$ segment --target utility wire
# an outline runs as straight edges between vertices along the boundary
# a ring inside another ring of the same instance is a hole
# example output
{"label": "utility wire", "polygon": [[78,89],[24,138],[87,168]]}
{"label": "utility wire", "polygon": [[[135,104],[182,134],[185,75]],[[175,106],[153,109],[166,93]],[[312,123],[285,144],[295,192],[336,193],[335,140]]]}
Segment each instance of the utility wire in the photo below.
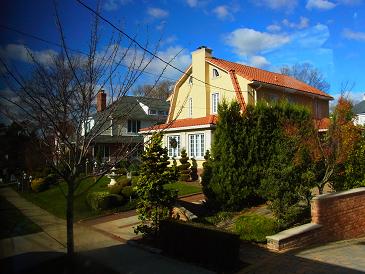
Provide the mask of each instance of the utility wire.
{"label": "utility wire", "polygon": [[[61,44],[45,39],[39,36],[34,35],[8,26],[1,24],[0,23],[0,28],[6,29],[6,30],[14,32],[24,36],[29,37],[36,40],[55,46],[61,48],[63,48]],[[87,56],[89,56],[89,54],[84,52],[83,51],[67,47],[66,49],[71,51],[77,53]],[[136,71],[140,71],[143,73],[158,77],[159,75],[143,70],[137,69],[133,69]],[[163,76],[160,77],[169,80],[176,82],[178,80],[169,77]],[[128,68],[128,66],[123,64],[121,64],[119,65]]]}
{"label": "utility wire", "polygon": [[136,44],[139,48],[151,55],[165,64],[178,71],[184,75],[189,76],[198,81],[206,85],[224,90],[230,91],[232,91],[221,87],[215,86],[188,74],[184,71],[177,67],[171,64],[167,61],[163,59],[156,54],[152,52],[148,49],[142,45],[135,39],[133,38],[121,29],[119,28],[115,25],[109,20],[103,16],[98,12],[89,6],[84,3],[80,0],[75,0],[91,12],[108,24],[113,28],[125,36],[131,41]]}

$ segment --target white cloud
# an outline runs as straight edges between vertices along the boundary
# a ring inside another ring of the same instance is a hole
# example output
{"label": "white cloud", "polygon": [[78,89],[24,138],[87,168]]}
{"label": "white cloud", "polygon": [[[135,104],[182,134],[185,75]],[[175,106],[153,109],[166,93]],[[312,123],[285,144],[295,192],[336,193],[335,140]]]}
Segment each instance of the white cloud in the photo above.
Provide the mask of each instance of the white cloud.
{"label": "white cloud", "polygon": [[47,65],[51,63],[52,62],[52,58],[57,54],[57,52],[51,49],[43,50],[40,51],[32,50],[26,47],[22,44],[9,44],[3,47],[0,47],[0,56],[1,56],[7,59],[15,60],[24,62],[28,63],[32,63],[33,61],[32,56],[33,56],[35,60],[36,60],[42,64]]}
{"label": "white cloud", "polygon": [[151,16],[155,18],[158,18],[159,19],[167,17],[169,14],[169,12],[165,10],[158,8],[153,8],[151,7],[147,9],[147,13]]}
{"label": "white cloud", "polygon": [[284,10],[290,11],[294,10],[298,3],[298,1],[296,0],[255,0],[253,1],[256,5],[261,6],[268,7],[275,10],[282,9],[286,9]]}
{"label": "white cloud", "polygon": [[259,52],[267,52],[274,49],[282,46],[286,44],[290,41],[290,37],[286,35],[273,34],[264,32],[260,32],[253,29],[245,28],[239,28],[225,36],[225,40],[227,44],[233,48],[237,55],[242,56],[252,56]]}
{"label": "white cloud", "polygon": [[104,10],[109,11],[114,11],[119,9],[121,7],[119,6],[125,5],[133,1],[131,0],[108,0],[104,3],[103,8]]}
{"label": "white cloud", "polygon": [[196,7],[198,4],[198,0],[188,0],[185,2],[189,5],[188,6],[192,7]]}
{"label": "white cloud", "polygon": [[221,20],[228,19],[232,19],[233,17],[229,10],[228,6],[224,5],[220,5],[222,6],[217,6],[214,10],[213,8],[213,13]]}
{"label": "white cloud", "polygon": [[265,57],[256,55],[249,58],[249,64],[252,66],[262,68],[267,66],[271,64],[270,63]]}
{"label": "white cloud", "polygon": [[342,33],[342,35],[346,38],[350,40],[363,41],[365,42],[365,32],[356,32],[349,29],[344,29]]}
{"label": "white cloud", "polygon": [[[156,53],[159,57],[167,62],[171,61],[171,65],[176,67],[183,71],[191,64],[191,56],[189,52],[185,49],[180,46],[171,46],[163,50],[161,50]],[[129,66],[134,63],[139,64],[143,57],[143,53],[140,49],[136,52],[131,50],[131,51],[127,53],[126,58],[122,61],[124,61],[124,65]],[[157,75],[161,73],[165,67],[167,65],[156,58],[147,66],[146,71]],[[172,67],[168,66],[163,76],[176,79],[182,74]],[[142,64],[147,64],[147,60],[145,56]],[[178,55],[175,57],[176,53]],[[149,58],[150,56],[146,57]]]}
{"label": "white cloud", "polygon": [[283,25],[289,27],[289,28],[302,29],[307,28],[309,25],[309,19],[305,17],[301,16],[300,19],[301,20],[297,23],[291,22],[287,19],[284,19],[282,22]]}
{"label": "white cloud", "polygon": [[329,10],[335,8],[336,6],[336,4],[327,0],[308,0],[307,5],[306,3],[306,8],[310,10],[313,9],[325,10]]}
{"label": "white cloud", "polygon": [[279,32],[281,30],[281,26],[277,24],[272,24],[266,27],[266,29],[270,32]]}

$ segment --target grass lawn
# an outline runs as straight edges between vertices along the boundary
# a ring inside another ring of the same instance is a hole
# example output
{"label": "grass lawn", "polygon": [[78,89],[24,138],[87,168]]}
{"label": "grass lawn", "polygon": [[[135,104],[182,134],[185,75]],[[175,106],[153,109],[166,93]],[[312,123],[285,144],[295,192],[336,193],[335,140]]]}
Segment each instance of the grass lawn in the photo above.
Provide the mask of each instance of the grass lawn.
{"label": "grass lawn", "polygon": [[169,189],[173,189],[178,190],[178,195],[180,196],[197,193],[201,193],[202,191],[202,187],[194,183],[184,182],[175,182],[177,183],[173,183],[165,185],[165,188]]}
{"label": "grass lawn", "polygon": [[239,234],[241,239],[244,240],[258,242],[266,242],[266,236],[272,235],[277,233],[277,227],[276,223],[274,219],[269,217],[252,213],[250,213],[239,217],[236,220],[234,226],[234,231]]}
{"label": "grass lawn", "polygon": [[0,196],[0,217],[1,221],[0,230],[0,239],[28,234],[35,233],[42,231],[41,228],[25,216],[20,211],[4,198]]}
{"label": "grass lawn", "polygon": [[[57,186],[54,186],[47,190],[37,193],[33,192],[25,193],[20,193],[23,197],[58,217],[65,219],[66,217],[66,200],[61,192],[67,193],[67,187],[66,183],[61,183]],[[90,209],[86,202],[86,193],[83,193],[88,187],[94,183],[94,178],[88,178],[81,183],[76,193],[81,195],[74,200],[74,216],[76,221],[90,217],[96,216],[117,211],[123,211],[130,210],[135,208],[135,203],[127,203],[126,205],[114,209],[101,212],[94,211]],[[177,183],[166,185],[167,188],[178,190],[179,196],[184,195],[201,192],[201,187],[200,187],[183,182],[177,182]],[[104,177],[97,183],[88,191],[105,191],[110,180],[106,177]]]}
{"label": "grass lawn", "polygon": [[[19,193],[28,200],[58,217],[65,219],[66,215],[66,200],[62,192],[67,193],[67,183],[61,183],[57,186],[54,186],[49,189],[42,192],[36,193],[35,192]],[[94,178],[88,178],[83,181],[75,193],[81,195],[74,200],[74,207],[75,221],[89,217],[95,216],[101,214],[98,212],[92,211],[89,207],[86,202],[86,193],[87,192],[83,193],[87,188],[94,183]],[[101,191],[106,189],[107,185],[110,181],[107,177],[103,177],[100,181],[91,188],[90,191]]]}

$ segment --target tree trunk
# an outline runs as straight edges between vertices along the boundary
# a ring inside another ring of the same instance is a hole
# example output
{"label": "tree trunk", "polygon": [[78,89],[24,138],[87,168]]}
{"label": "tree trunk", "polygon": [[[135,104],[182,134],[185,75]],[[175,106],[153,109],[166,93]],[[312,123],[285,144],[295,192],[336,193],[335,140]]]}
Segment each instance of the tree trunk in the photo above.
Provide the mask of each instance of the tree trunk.
{"label": "tree trunk", "polygon": [[68,259],[71,264],[74,256],[74,236],[73,231],[74,211],[74,182],[68,182],[67,205],[66,215],[67,219],[67,255]]}

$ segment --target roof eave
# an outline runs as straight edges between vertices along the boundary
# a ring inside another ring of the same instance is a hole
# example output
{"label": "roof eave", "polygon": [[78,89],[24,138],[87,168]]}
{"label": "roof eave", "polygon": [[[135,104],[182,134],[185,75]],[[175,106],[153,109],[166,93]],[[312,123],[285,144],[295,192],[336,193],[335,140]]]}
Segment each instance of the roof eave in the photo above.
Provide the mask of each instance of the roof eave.
{"label": "roof eave", "polygon": [[254,80],[253,82],[248,84],[253,86],[260,85],[265,85],[265,86],[277,89],[281,89],[285,88],[287,90],[292,92],[293,93],[298,93],[301,95],[316,97],[322,99],[330,101],[335,99],[332,96],[328,95],[326,96],[317,94],[307,91],[300,90],[282,86],[280,85],[276,85]]}

